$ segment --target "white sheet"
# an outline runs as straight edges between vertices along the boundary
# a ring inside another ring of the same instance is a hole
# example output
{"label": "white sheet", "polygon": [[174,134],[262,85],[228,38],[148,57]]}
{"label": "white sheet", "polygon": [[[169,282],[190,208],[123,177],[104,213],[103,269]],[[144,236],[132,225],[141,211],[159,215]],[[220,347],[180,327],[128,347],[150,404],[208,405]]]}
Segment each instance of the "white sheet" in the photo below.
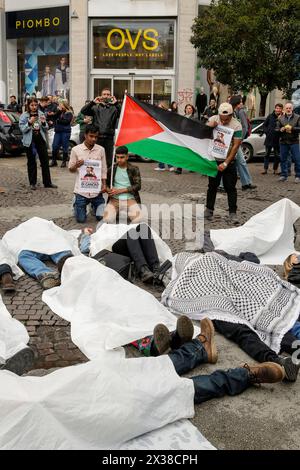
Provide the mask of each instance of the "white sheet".
{"label": "white sheet", "polygon": [[18,258],[19,253],[24,250],[28,250],[49,255],[65,251],[72,251],[75,256],[81,253],[78,247],[78,241],[75,234],[77,232],[68,232],[54,224],[54,222],[39,218],[40,217],[34,217],[6,233],[3,238],[3,241],[15,257]]}
{"label": "white sheet", "polygon": [[300,216],[300,207],[290,200],[285,198],[275,203],[263,211],[253,217],[241,227],[231,229],[219,230],[210,230],[210,237],[216,249],[225,251],[230,254],[235,255],[245,251],[256,253],[262,264],[273,265],[281,265],[291,253],[295,252],[294,243],[294,236],[293,225]]}
{"label": "white sheet", "polygon": [[[67,259],[62,274],[62,283],[60,287],[43,292],[43,300],[54,313],[71,322],[71,332],[72,340],[88,358],[95,359],[105,351],[120,347],[151,334],[155,325],[163,322],[170,330],[174,330],[176,326],[176,317],[172,314],[151,294],[126,281],[116,272],[104,266],[95,260],[82,256]],[[195,335],[200,330],[195,329]]]}
{"label": "white sheet", "polygon": [[194,388],[192,380],[178,377],[169,358],[165,356],[154,358],[121,359],[108,355],[107,360],[89,362],[85,364],[62,369],[44,377],[19,377],[9,372],[0,372],[0,449],[60,449],[111,449],[118,448],[129,440],[183,418],[194,417]]}
{"label": "white sheet", "polygon": [[15,319],[13,319],[7,310],[2,300],[2,298],[0,295],[0,364],[4,363],[11,357],[25,347],[29,341],[29,336],[25,327],[22,323]]}
{"label": "white sheet", "polygon": [[6,264],[10,266],[12,270],[14,279],[16,280],[22,276],[23,272],[18,268],[17,264],[17,260],[15,256],[10,252],[6,244],[1,240],[0,241],[0,265],[2,264]]}
{"label": "white sheet", "polygon": [[[91,244],[90,251],[92,256],[96,255],[100,251],[106,249],[111,251],[113,244],[132,228],[135,228],[139,225],[111,224],[103,224],[91,237]],[[169,247],[159,236],[155,231],[151,229],[152,236],[155,242],[156,247],[159,259],[161,263],[167,260],[172,261],[173,257],[172,253]]]}

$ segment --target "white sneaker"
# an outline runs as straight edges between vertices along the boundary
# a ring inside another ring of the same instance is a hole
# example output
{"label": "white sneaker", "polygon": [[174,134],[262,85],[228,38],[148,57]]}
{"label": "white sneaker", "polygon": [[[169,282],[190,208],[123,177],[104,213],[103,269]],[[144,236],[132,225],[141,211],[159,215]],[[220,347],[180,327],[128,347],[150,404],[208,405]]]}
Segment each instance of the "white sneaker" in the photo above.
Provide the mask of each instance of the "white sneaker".
{"label": "white sneaker", "polygon": [[174,172],[175,171],[175,167],[170,167],[169,170],[169,172]]}
{"label": "white sneaker", "polygon": [[157,167],[153,169],[156,171],[164,171],[167,169],[163,168]]}
{"label": "white sneaker", "polygon": [[300,183],[300,178],[298,177],[295,178],[295,183]]}

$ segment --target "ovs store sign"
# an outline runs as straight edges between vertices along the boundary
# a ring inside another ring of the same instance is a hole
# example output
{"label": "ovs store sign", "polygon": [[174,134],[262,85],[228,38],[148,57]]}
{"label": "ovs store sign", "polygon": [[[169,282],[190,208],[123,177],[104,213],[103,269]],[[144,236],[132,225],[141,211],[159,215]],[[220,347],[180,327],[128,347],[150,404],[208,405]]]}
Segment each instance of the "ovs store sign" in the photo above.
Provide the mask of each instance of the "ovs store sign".
{"label": "ovs store sign", "polygon": [[10,12],[6,13],[6,35],[7,39],[24,38],[28,37],[60,35],[69,34],[69,7],[60,7],[58,8],[53,8]]}
{"label": "ovs store sign", "polygon": [[138,46],[142,46],[144,50],[150,51],[154,51],[158,49],[159,45],[159,41],[156,39],[159,37],[159,33],[156,29],[152,28],[144,29],[139,29],[136,34],[132,33],[128,28],[125,29],[115,28],[110,30],[107,36],[107,44],[110,49],[116,51],[122,50],[126,46],[130,47],[132,51],[136,51]]}

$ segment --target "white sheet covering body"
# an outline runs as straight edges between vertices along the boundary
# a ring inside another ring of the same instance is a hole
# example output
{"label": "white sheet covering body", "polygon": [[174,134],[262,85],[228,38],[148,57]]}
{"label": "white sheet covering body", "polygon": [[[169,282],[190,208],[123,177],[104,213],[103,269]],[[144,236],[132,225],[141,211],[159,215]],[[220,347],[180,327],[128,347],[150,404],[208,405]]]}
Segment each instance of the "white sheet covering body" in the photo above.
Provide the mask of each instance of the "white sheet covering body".
{"label": "white sheet covering body", "polygon": [[10,252],[6,244],[1,239],[0,242],[0,265],[5,264],[9,265],[11,267],[13,274],[14,279],[16,280],[22,276],[23,272],[18,268],[17,264],[17,260],[15,256]]}
{"label": "white sheet covering body", "polygon": [[[4,364],[8,359],[25,347],[29,341],[29,336],[25,327],[22,323],[15,319],[13,319],[7,310],[0,295],[0,364]],[[1,383],[0,389],[2,385]]]}
{"label": "white sheet covering body", "polygon": [[[111,251],[114,243],[118,240],[130,230],[137,227],[138,224],[134,225],[116,224],[103,224],[91,237],[91,245],[90,250],[91,256],[95,255],[99,252],[106,249]],[[154,240],[160,262],[168,260],[172,261],[173,257],[172,253],[169,247],[159,236],[155,231],[151,229],[152,236]]]}
{"label": "white sheet covering body", "polygon": [[119,359],[110,353],[105,360],[89,362],[85,364],[62,369],[44,377],[19,377],[9,372],[0,372],[0,449],[60,449],[116,449],[129,440],[183,418],[194,417],[194,388],[192,380],[178,377],[173,365],[167,355],[155,358]]}
{"label": "white sheet covering body", "polygon": [[220,230],[210,230],[210,236],[216,250],[222,250],[228,253],[236,256],[245,251],[255,253],[263,264],[270,265],[281,265],[291,253],[295,252],[294,243],[294,234],[293,225],[300,216],[300,207],[290,200],[285,198],[275,203],[263,211],[253,217],[242,226],[237,228]]}
{"label": "white sheet covering body", "polygon": [[3,242],[7,245],[8,248],[17,259],[21,251],[26,250],[50,255],[64,251],[72,251],[75,256],[81,253],[78,247],[78,241],[73,232],[68,232],[54,224],[54,222],[36,217],[34,217],[6,233],[3,238]]}
{"label": "white sheet covering body", "polygon": [[[71,322],[71,332],[72,340],[89,359],[97,358],[105,350],[109,350],[120,347],[151,334],[155,325],[163,322],[170,330],[176,330],[176,317],[151,294],[126,281],[116,272],[104,266],[95,260],[82,256],[67,259],[62,274],[62,283],[60,287],[43,292],[43,301],[58,315]],[[199,331],[196,327],[195,334]]]}

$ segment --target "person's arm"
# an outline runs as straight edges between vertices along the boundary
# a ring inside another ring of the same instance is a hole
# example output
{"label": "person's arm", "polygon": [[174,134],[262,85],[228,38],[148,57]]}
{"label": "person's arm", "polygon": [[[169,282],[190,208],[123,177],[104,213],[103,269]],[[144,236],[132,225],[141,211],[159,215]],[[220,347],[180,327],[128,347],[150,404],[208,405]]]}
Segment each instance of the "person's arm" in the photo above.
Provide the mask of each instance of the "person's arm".
{"label": "person's arm", "polygon": [[59,124],[65,126],[67,126],[71,124],[73,118],[73,114],[70,112],[66,113],[61,115],[64,117],[60,117],[57,122]]}
{"label": "person's arm", "polygon": [[263,126],[263,130],[264,134],[267,134],[269,126],[270,116],[271,115],[269,115],[264,122]]}
{"label": "person's arm", "polygon": [[91,240],[91,236],[93,232],[93,229],[91,228],[86,227],[86,228],[82,230],[82,235],[81,233],[80,239],[79,246],[81,253],[85,254],[89,254],[90,250]]}
{"label": "person's arm", "polygon": [[75,148],[73,148],[71,152],[70,158],[68,166],[69,170],[71,173],[75,173],[84,163],[84,161],[78,159]]}
{"label": "person's arm", "polygon": [[239,114],[240,116],[242,126],[243,138],[244,140],[247,136],[248,132],[248,123],[246,114],[244,110],[242,109],[241,109]]}
{"label": "person's arm", "polygon": [[136,167],[133,168],[132,181],[131,186],[127,188],[127,192],[130,193],[136,193],[140,191],[141,189],[141,178],[139,169]]}
{"label": "person's arm", "polygon": [[89,116],[94,117],[94,112],[93,107],[94,107],[96,103],[93,101],[92,101],[86,105],[81,109],[80,113],[84,115],[85,116]]}
{"label": "person's arm", "polygon": [[31,131],[32,130],[31,125],[29,121],[29,117],[27,113],[25,113],[20,116],[19,125],[20,129],[23,135]]}
{"label": "person's arm", "polygon": [[107,178],[107,166],[105,150],[103,148],[101,162],[102,162],[101,169],[102,187],[102,193],[108,192],[107,191],[107,182],[106,184]]}
{"label": "person's arm", "polygon": [[75,122],[81,126],[84,124],[84,115],[81,113],[79,113],[76,118]]}
{"label": "person's arm", "polygon": [[[232,147],[227,157],[224,162],[219,165],[218,168],[219,171],[224,171],[233,160],[234,160],[238,150],[242,142],[242,139],[234,138]],[[225,166],[224,164],[225,162]]]}

